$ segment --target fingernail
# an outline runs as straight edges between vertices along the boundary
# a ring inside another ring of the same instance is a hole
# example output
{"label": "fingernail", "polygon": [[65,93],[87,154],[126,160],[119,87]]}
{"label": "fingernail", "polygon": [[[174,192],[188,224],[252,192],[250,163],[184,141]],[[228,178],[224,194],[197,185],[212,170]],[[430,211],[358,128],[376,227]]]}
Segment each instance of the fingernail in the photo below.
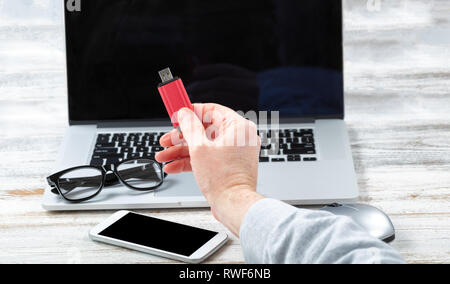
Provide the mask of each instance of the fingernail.
{"label": "fingernail", "polygon": [[184,107],[180,109],[180,113],[181,112],[185,113],[189,111],[189,109],[185,107]]}
{"label": "fingernail", "polygon": [[184,107],[182,108],[178,111],[178,118],[180,121],[182,117],[186,115],[187,115],[188,111],[188,109]]}

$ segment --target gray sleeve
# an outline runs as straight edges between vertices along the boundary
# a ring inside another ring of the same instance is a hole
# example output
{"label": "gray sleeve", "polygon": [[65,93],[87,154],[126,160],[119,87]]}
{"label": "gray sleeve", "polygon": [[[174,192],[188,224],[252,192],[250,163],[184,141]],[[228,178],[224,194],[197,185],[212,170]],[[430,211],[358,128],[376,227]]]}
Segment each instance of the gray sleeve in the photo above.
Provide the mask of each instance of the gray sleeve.
{"label": "gray sleeve", "polygon": [[372,237],[348,217],[338,216],[323,211],[299,209],[277,200],[265,198],[255,203],[247,212],[240,230],[240,239],[246,263],[404,263],[403,259],[396,250],[378,239]]}

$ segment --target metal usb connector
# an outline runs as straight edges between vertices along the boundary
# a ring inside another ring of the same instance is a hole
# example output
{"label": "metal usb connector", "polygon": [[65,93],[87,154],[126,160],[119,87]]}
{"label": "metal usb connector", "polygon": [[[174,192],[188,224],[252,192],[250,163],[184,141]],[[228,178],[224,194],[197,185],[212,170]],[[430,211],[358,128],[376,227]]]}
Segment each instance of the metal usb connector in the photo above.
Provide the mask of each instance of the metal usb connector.
{"label": "metal usb connector", "polygon": [[158,72],[160,77],[161,77],[162,83],[165,83],[174,79],[169,67]]}

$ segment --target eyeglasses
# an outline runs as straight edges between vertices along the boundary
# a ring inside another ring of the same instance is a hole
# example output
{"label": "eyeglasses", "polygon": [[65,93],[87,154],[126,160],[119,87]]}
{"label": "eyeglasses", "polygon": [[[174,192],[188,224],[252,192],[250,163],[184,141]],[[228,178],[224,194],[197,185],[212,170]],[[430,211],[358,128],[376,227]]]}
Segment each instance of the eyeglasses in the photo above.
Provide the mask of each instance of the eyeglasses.
{"label": "eyeglasses", "polygon": [[47,177],[48,184],[52,187],[51,192],[59,195],[69,202],[81,202],[89,200],[93,198],[99,194],[105,186],[115,185],[121,183],[131,189],[139,191],[151,191],[156,189],[161,186],[166,175],[162,169],[161,164],[151,159],[128,159],[115,164],[103,166],[81,166],[67,169],[59,172]]}

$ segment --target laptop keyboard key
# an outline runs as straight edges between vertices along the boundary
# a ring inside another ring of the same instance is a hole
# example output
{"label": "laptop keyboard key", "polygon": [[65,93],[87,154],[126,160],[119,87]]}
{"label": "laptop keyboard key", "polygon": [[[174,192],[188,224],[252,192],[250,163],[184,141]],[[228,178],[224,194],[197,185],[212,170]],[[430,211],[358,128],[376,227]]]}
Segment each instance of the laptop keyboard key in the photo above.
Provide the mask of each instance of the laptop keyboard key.
{"label": "laptop keyboard key", "polygon": [[269,162],[269,157],[260,157],[259,160],[259,162]]}
{"label": "laptop keyboard key", "polygon": [[301,161],[301,157],[298,155],[288,155],[288,156],[287,160],[291,162],[300,161]]}
{"label": "laptop keyboard key", "polygon": [[292,149],[284,150],[284,154],[288,155],[292,155],[299,154],[297,155],[308,154],[316,154],[315,150],[313,149],[302,149],[296,148],[298,149]]}
{"label": "laptop keyboard key", "polygon": [[131,143],[126,141],[127,142],[122,142],[118,143],[118,147],[130,147]]}
{"label": "laptop keyboard key", "polygon": [[155,153],[144,153],[142,157],[142,158],[153,159],[155,158]]}
{"label": "laptop keyboard key", "polygon": [[98,143],[108,143],[109,141],[109,137],[99,136],[98,135],[97,142]]}
{"label": "laptop keyboard key", "polygon": [[303,158],[303,161],[317,161],[317,158],[313,157],[307,157]]}
{"label": "laptop keyboard key", "polygon": [[117,149],[115,148],[98,148],[94,150],[94,153],[97,154],[112,154],[117,153]]}
{"label": "laptop keyboard key", "polygon": [[112,138],[112,141],[115,142],[122,142],[126,139],[124,137],[120,136],[116,136]]}
{"label": "laptop keyboard key", "polygon": [[106,161],[106,165],[110,165],[115,164],[123,160],[120,158],[107,158]]}
{"label": "laptop keyboard key", "polygon": [[271,149],[272,144],[271,146],[271,144],[267,145],[264,146],[263,144],[261,147],[262,150],[266,150]]}
{"label": "laptop keyboard key", "polygon": [[123,156],[123,154],[119,153],[104,153],[98,154],[100,153],[94,153],[92,157],[92,158],[96,158],[97,160],[97,158],[101,159],[106,158],[114,158],[114,157],[118,158],[122,158]]}
{"label": "laptop keyboard key", "polygon": [[140,158],[141,157],[140,153],[132,153],[128,155],[129,160],[131,158]]}
{"label": "laptop keyboard key", "polygon": [[92,159],[90,163],[91,166],[102,166],[103,164],[103,159],[97,158],[96,159]]}
{"label": "laptop keyboard key", "polygon": [[113,148],[115,147],[115,143],[105,142],[100,142],[96,143],[95,147],[98,148]]}
{"label": "laptop keyboard key", "polygon": [[136,152],[149,152],[150,148],[149,150],[149,147],[137,147],[136,150]]}
{"label": "laptop keyboard key", "polygon": [[314,149],[315,147],[315,145],[310,143],[306,144],[291,144],[291,149]]}
{"label": "laptop keyboard key", "polygon": [[313,137],[313,133],[311,132],[302,132],[300,133],[302,137]]}
{"label": "laptop keyboard key", "polygon": [[279,147],[279,149],[284,149],[282,150],[288,149],[288,144],[280,144]]}
{"label": "laptop keyboard key", "polygon": [[314,138],[312,137],[302,137],[301,140],[302,143],[314,143]]}

